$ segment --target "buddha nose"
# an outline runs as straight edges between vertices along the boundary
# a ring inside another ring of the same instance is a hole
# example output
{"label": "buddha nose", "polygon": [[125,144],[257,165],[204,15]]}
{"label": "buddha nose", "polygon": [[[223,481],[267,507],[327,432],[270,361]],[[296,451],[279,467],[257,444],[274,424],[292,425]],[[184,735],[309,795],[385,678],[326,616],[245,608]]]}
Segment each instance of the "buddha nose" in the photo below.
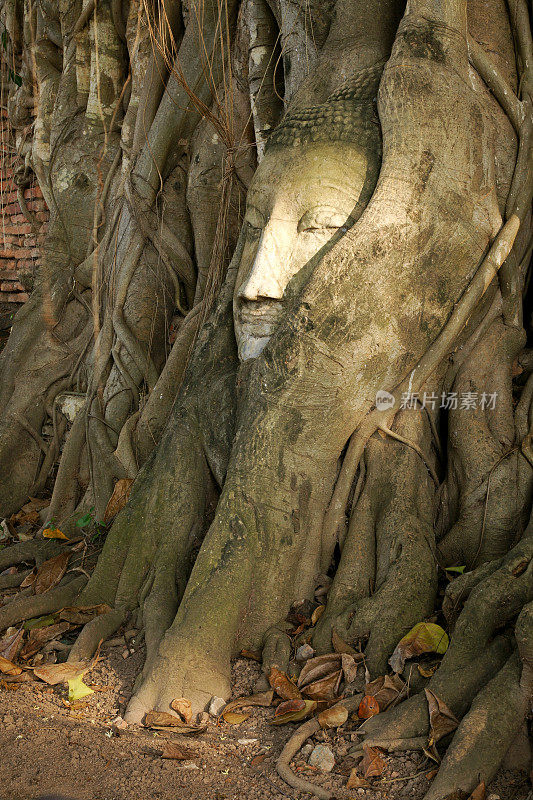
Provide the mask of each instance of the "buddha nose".
{"label": "buddha nose", "polygon": [[282,300],[285,286],[282,280],[283,270],[283,254],[275,236],[265,227],[260,237],[256,254],[250,271],[246,280],[238,292],[238,298],[245,301]]}

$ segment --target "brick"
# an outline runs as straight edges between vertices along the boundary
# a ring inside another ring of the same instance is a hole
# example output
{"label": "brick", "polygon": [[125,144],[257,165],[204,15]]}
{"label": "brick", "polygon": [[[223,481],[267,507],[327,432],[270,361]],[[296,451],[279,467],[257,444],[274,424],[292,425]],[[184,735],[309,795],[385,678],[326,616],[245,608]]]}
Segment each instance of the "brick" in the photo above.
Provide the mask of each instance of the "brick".
{"label": "brick", "polygon": [[7,292],[24,291],[24,286],[18,281],[14,280],[12,281],[8,281],[0,282],[0,291]]}
{"label": "brick", "polygon": [[11,269],[0,269],[0,280],[12,279],[16,279],[15,271],[14,269],[10,270]]}
{"label": "brick", "polygon": [[3,259],[0,255],[0,269],[15,269],[17,265],[17,261],[9,259]]}
{"label": "brick", "polygon": [[47,211],[37,211],[35,215],[36,219],[40,221],[48,222],[49,218],[49,212]]}
{"label": "brick", "polygon": [[29,295],[23,291],[18,293],[3,293],[0,295],[1,299],[5,302],[20,303],[24,303],[29,299]]}
{"label": "brick", "polygon": [[7,258],[24,259],[28,259],[32,257],[32,251],[27,248],[13,248],[8,249],[0,249],[0,257]]}
{"label": "brick", "polygon": [[7,235],[16,234],[23,235],[32,234],[32,228],[30,224],[26,222],[22,224],[14,225],[6,225],[0,228],[0,236],[2,232]]}

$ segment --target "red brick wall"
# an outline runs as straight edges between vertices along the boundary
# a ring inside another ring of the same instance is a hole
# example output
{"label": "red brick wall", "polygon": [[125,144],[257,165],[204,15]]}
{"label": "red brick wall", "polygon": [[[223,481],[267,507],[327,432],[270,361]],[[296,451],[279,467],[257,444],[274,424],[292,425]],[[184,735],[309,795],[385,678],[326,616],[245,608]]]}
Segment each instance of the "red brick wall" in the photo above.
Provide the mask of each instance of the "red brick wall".
{"label": "red brick wall", "polygon": [[39,187],[36,182],[24,190],[24,197],[38,227],[37,242],[31,226],[23,214],[17,199],[17,188],[13,180],[13,172],[21,162],[16,153],[14,137],[7,116],[7,112],[3,107],[0,111],[0,209],[1,213],[0,232],[0,304],[4,311],[15,303],[14,308],[27,300],[32,287],[35,270],[40,260],[39,247],[46,231],[49,213]]}

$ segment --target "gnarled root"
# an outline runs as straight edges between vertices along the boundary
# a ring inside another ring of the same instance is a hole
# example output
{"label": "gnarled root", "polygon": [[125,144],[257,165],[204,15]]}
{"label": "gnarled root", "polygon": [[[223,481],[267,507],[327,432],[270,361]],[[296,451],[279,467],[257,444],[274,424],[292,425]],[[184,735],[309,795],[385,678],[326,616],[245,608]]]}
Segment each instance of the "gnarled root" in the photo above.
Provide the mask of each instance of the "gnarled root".
{"label": "gnarled root", "polygon": [[73,604],[88,579],[84,576],[79,576],[42,594],[16,597],[0,610],[0,631],[30,618],[55,612],[62,608]]}

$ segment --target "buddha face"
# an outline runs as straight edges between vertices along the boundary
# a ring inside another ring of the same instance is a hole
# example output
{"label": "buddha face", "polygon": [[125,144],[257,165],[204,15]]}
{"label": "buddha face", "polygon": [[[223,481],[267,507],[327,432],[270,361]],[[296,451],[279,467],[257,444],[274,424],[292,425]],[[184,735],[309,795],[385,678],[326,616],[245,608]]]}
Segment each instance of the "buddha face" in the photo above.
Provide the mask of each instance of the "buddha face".
{"label": "buddha face", "polygon": [[284,308],[285,291],[289,282],[339,229],[345,230],[354,218],[354,210],[364,185],[367,169],[365,154],[356,145],[336,142],[312,142],[296,148],[276,146],[267,151],[255,174],[248,192],[245,219],[245,241],[234,294],[234,323],[239,355],[241,361],[257,357],[268,342]]}

